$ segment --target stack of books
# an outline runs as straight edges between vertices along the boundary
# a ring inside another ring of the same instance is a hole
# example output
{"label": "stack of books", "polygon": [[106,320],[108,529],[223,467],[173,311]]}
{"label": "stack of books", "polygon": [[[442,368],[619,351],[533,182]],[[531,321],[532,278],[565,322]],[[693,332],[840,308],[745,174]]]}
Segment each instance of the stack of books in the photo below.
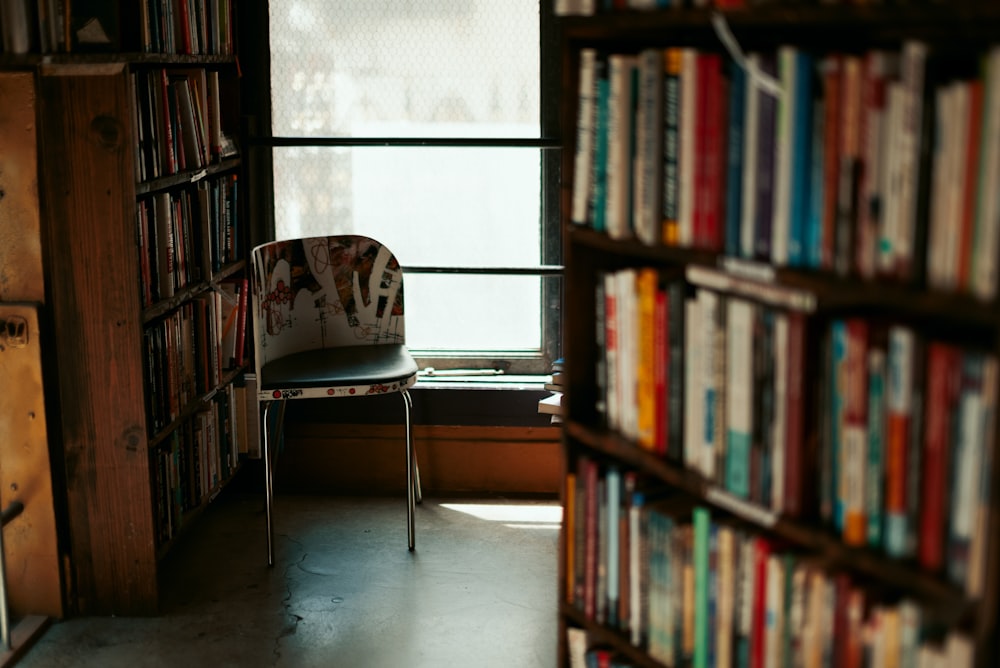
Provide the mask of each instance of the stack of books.
{"label": "stack of books", "polygon": [[560,424],[562,421],[563,405],[563,386],[562,382],[563,370],[563,361],[561,358],[553,361],[552,371],[551,376],[544,386],[546,390],[550,390],[552,394],[540,400],[538,404],[538,413],[551,414],[551,424]]}

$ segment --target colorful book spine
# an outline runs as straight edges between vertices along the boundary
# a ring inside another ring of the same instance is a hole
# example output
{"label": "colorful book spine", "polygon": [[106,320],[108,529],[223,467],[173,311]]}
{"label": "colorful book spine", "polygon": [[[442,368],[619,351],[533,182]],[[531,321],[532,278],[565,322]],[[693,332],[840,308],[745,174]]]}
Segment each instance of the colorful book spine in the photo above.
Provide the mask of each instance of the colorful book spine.
{"label": "colorful book spine", "polygon": [[736,257],[740,255],[740,236],[741,232],[743,160],[744,150],[744,115],[747,92],[747,76],[742,64],[730,60],[728,128],[725,191],[726,200],[725,209],[725,254]]}

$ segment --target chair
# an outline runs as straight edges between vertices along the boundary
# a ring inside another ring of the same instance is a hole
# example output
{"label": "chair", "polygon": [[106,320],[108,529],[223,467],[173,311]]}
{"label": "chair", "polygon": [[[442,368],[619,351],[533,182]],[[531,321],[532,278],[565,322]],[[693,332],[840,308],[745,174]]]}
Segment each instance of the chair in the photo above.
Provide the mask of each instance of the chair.
{"label": "chair", "polygon": [[372,238],[356,235],[336,235],[269,242],[252,249],[252,301],[258,399],[263,408],[263,427],[268,565],[274,564],[271,423],[271,411],[278,406],[274,433],[281,434],[286,399],[357,397],[399,392],[404,402],[406,453],[408,546],[411,551],[415,548],[414,508],[421,499],[420,480],[412,437],[411,420],[412,401],[408,389],[416,382],[418,367],[405,345],[403,309],[403,275],[397,260],[387,247]]}

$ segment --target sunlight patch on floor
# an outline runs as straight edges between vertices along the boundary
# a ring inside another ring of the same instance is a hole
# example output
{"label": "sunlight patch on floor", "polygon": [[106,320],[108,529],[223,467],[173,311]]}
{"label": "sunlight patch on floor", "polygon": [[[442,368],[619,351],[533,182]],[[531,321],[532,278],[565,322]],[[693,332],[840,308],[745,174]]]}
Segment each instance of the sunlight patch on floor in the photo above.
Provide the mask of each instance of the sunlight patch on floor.
{"label": "sunlight patch on floor", "polygon": [[441,503],[441,507],[471,515],[483,520],[500,522],[511,528],[551,529],[558,529],[562,518],[562,507],[558,504],[511,504]]}

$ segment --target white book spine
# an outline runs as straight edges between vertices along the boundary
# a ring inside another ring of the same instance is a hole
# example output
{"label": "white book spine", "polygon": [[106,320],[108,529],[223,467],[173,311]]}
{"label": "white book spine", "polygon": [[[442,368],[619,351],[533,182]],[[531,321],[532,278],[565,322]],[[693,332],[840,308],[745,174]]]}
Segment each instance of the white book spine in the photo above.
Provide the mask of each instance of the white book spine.
{"label": "white book spine", "polygon": [[577,140],[573,179],[573,194],[571,220],[577,224],[586,224],[589,199],[592,181],[592,172],[595,108],[595,75],[596,49],[585,48],[580,51],[578,98]]}
{"label": "white book spine", "polygon": [[754,257],[756,201],[756,177],[758,144],[759,104],[756,73],[759,69],[759,54],[751,53],[747,58],[746,94],[743,137],[744,141],[740,235],[740,252],[743,257],[750,258]]}
{"label": "white book spine", "polygon": [[700,435],[700,452],[698,469],[709,480],[713,479],[715,474],[715,451],[714,447],[716,411],[717,406],[716,395],[722,389],[716,386],[715,370],[716,360],[716,328],[715,315],[718,308],[719,294],[711,290],[699,289],[697,293],[701,312],[701,332],[697,340],[701,348],[702,400],[701,414],[702,420],[697,429]]}
{"label": "white book spine", "polygon": [[774,417],[772,431],[772,487],[771,510],[777,513],[783,512],[785,471],[785,458],[788,406],[788,354],[789,340],[788,317],[785,313],[776,312],[774,323]]}
{"label": "white book spine", "polygon": [[788,245],[790,233],[791,208],[791,178],[795,109],[795,86],[797,62],[797,48],[783,45],[778,52],[778,63],[781,92],[777,99],[778,106],[776,135],[774,145],[774,160],[775,180],[774,205],[771,234],[771,259],[775,265],[785,265],[788,261]]}
{"label": "white book spine", "polygon": [[1000,46],[995,46],[990,51],[987,60],[984,93],[983,126],[976,222],[977,233],[974,239],[973,288],[974,294],[982,299],[993,299],[997,293],[997,280],[998,254],[1000,250],[1000,190],[996,185],[1000,180]]}

